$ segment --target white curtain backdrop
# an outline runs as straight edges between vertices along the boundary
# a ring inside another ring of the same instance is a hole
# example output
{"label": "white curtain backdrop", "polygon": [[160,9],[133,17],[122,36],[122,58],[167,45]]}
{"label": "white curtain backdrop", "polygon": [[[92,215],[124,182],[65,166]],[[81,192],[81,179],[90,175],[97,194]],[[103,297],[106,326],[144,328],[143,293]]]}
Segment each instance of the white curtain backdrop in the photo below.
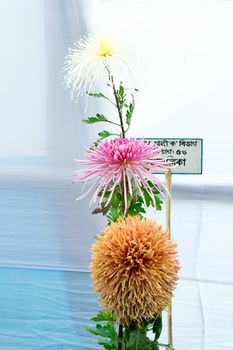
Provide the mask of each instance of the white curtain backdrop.
{"label": "white curtain backdrop", "polygon": [[[1,0],[0,5],[0,71],[1,75],[0,94],[1,127],[0,132],[0,211],[0,263],[3,268],[2,285],[6,288],[8,275],[20,285],[20,277],[15,278],[13,272],[5,273],[4,267],[46,269],[46,274],[56,270],[78,272],[83,284],[76,283],[76,276],[69,272],[65,276],[65,287],[69,296],[70,313],[66,314],[67,320],[73,318],[84,324],[97,308],[89,287],[85,288],[85,272],[89,270],[90,247],[96,234],[104,228],[105,220],[100,216],[92,216],[88,207],[88,199],[78,202],[74,200],[81,192],[81,186],[71,184],[71,174],[77,167],[73,159],[83,157],[83,147],[89,144],[96,136],[98,127],[83,125],[81,121],[85,116],[108,108],[98,102],[90,102],[86,115],[84,111],[85,100],[71,103],[68,92],[64,90],[62,70],[67,48],[82,36],[96,30],[111,29],[133,36],[146,62],[146,66],[142,66],[142,75],[145,79],[141,86],[131,135],[137,137],[195,137],[204,139],[204,174],[199,176],[173,175],[172,210],[172,235],[177,240],[182,268],[180,274],[181,281],[174,300],[175,319],[174,323],[177,350],[190,349],[204,350],[233,349],[233,306],[232,302],[233,284],[232,268],[233,264],[232,244],[233,216],[233,163],[231,157],[233,146],[232,130],[233,60],[233,1],[168,0],[164,1],[38,0]],[[64,336],[65,349],[73,349],[78,344],[80,349],[97,349],[94,341],[87,346],[89,339],[80,326],[77,339],[74,323]],[[59,294],[61,279],[47,276],[40,284],[40,294],[44,293],[49,284],[54,284],[55,293]],[[42,346],[24,343],[24,349],[50,349],[44,338]],[[2,329],[2,343],[7,348],[10,327]],[[147,214],[164,224],[164,212]],[[51,349],[57,349],[56,336],[52,335]],[[19,349],[13,342],[8,349]],[[30,283],[34,287],[37,283],[33,278]],[[76,289],[77,296],[70,296]],[[72,333],[72,341],[66,335]],[[6,316],[10,310],[4,308]],[[79,307],[74,308],[78,299]]]}
{"label": "white curtain backdrop", "polygon": [[[2,90],[1,109],[2,113],[1,144],[1,155],[2,169],[1,174],[3,210],[2,228],[1,263],[5,265],[36,266],[71,269],[87,269],[89,262],[89,250],[93,237],[103,226],[101,217],[92,217],[88,208],[88,201],[75,202],[81,191],[81,187],[72,185],[71,174],[76,167],[74,159],[82,157],[84,146],[89,144],[94,137],[94,130],[88,130],[82,124],[84,105],[82,100],[77,104],[71,102],[63,83],[63,72],[64,60],[68,47],[72,47],[75,41],[92,31],[95,23],[95,11],[98,1],[92,4],[88,1],[77,1],[51,0],[49,1],[13,1],[1,3],[2,45],[5,44],[4,54],[1,58],[1,68],[5,81],[1,86]],[[6,39],[3,33],[9,21],[9,11],[11,15],[11,25]],[[14,48],[10,43],[14,42]]]}

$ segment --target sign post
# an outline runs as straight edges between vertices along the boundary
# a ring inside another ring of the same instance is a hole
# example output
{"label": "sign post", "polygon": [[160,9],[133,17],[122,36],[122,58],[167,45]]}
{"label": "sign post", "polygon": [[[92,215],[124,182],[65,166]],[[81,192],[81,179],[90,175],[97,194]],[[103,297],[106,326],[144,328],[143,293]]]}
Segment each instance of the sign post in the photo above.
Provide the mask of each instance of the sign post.
{"label": "sign post", "polygon": [[[170,240],[171,238],[171,198],[172,178],[172,174],[192,174],[190,175],[198,174],[202,174],[203,160],[203,139],[197,138],[198,139],[190,138],[163,138],[165,139],[157,138],[144,138],[144,142],[155,143],[161,151],[162,158],[165,158],[174,162],[177,165],[173,168],[169,168],[165,170],[166,196],[166,229],[168,233]],[[172,321],[172,299],[167,311],[168,319],[168,345],[173,348]]]}
{"label": "sign post", "polygon": [[[167,188],[166,195],[166,229],[168,233],[169,237],[170,240],[171,238],[171,195],[172,177],[171,170],[170,168],[165,171],[165,176],[166,190]],[[167,311],[168,319],[168,345],[173,346],[172,326],[172,299],[168,308],[168,313]]]}

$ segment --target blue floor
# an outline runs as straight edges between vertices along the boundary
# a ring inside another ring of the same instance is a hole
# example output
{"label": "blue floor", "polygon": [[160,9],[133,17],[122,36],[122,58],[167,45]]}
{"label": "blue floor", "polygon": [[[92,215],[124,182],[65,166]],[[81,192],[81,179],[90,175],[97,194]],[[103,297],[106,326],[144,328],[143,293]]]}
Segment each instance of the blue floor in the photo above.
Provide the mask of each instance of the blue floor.
{"label": "blue floor", "polygon": [[[102,349],[97,344],[97,339],[85,330],[83,326],[92,324],[89,320],[100,310],[96,296],[93,292],[89,273],[27,268],[1,267],[0,272],[0,288],[1,292],[0,305],[0,350],[57,350],[61,349],[72,350]],[[233,305],[232,301],[233,285],[181,280],[176,290],[173,302],[174,338],[175,350],[233,350]],[[164,344],[167,340],[166,321],[166,313],[164,313],[164,327],[161,340]]]}
{"label": "blue floor", "polygon": [[[60,180],[46,172],[42,175],[35,171],[32,175],[20,180],[8,176],[1,180],[0,205],[1,209],[0,230],[0,328],[0,350],[80,350],[103,349],[96,345],[98,339],[85,331],[84,326],[90,324],[90,320],[100,309],[96,296],[93,292],[88,267],[90,260],[91,245],[96,234],[101,231],[105,224],[102,216],[92,216],[88,206],[88,200],[76,202],[75,199],[80,190],[72,185],[67,174]],[[209,188],[203,185],[202,187],[174,187],[172,215],[172,232],[178,244],[181,264],[180,279],[175,295],[173,305],[174,314],[173,319],[174,344],[176,350],[233,350],[233,282],[231,270],[233,265],[232,250],[233,240],[231,232],[233,225],[233,187]],[[164,314],[164,328],[161,341],[165,343],[167,339],[166,328],[166,314]],[[158,213],[157,221],[164,223],[162,213]],[[147,212],[149,217],[155,218],[155,214]]]}
{"label": "blue floor", "polygon": [[89,319],[98,312],[99,308],[94,294],[91,287],[90,277],[88,273],[69,272],[37,269],[7,268],[1,268],[0,288],[1,292],[0,305],[1,320],[0,327],[0,350],[17,350],[21,349],[40,350],[53,350],[63,349],[72,350],[99,349],[96,345],[96,339],[87,333],[83,326],[89,324]]}

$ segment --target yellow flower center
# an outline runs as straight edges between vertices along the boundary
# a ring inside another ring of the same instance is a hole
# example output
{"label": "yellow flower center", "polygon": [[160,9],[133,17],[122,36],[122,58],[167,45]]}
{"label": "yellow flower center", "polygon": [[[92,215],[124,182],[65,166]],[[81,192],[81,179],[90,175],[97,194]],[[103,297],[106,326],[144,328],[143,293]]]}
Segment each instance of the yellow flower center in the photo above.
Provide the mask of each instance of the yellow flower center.
{"label": "yellow flower center", "polygon": [[114,53],[113,52],[112,46],[110,40],[106,40],[100,39],[99,41],[98,39],[97,46],[96,55],[102,57],[110,56]]}

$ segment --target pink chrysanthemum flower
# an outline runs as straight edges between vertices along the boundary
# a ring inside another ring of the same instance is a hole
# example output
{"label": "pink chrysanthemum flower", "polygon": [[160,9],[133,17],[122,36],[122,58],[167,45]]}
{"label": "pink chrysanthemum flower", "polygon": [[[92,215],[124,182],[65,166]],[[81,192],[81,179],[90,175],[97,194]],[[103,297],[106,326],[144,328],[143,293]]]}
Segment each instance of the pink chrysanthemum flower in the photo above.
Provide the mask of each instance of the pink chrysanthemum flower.
{"label": "pink chrysanthemum flower", "polygon": [[160,171],[169,165],[161,156],[160,151],[153,143],[149,144],[142,140],[138,140],[131,138],[116,138],[102,141],[96,146],[89,148],[85,160],[77,160],[78,163],[86,165],[90,167],[74,172],[74,181],[80,181],[85,185],[90,182],[95,181],[89,188],[79,199],[83,198],[93,191],[94,193],[90,202],[90,206],[96,201],[100,192],[102,192],[99,203],[101,207],[106,192],[110,193],[107,201],[105,205],[109,204],[112,198],[114,191],[120,183],[123,187],[125,201],[126,201],[128,192],[132,195],[134,189],[137,189],[145,204],[145,198],[142,190],[142,186],[151,198],[155,205],[154,195],[147,181],[149,181],[160,191],[162,191],[157,178],[151,173]]}

